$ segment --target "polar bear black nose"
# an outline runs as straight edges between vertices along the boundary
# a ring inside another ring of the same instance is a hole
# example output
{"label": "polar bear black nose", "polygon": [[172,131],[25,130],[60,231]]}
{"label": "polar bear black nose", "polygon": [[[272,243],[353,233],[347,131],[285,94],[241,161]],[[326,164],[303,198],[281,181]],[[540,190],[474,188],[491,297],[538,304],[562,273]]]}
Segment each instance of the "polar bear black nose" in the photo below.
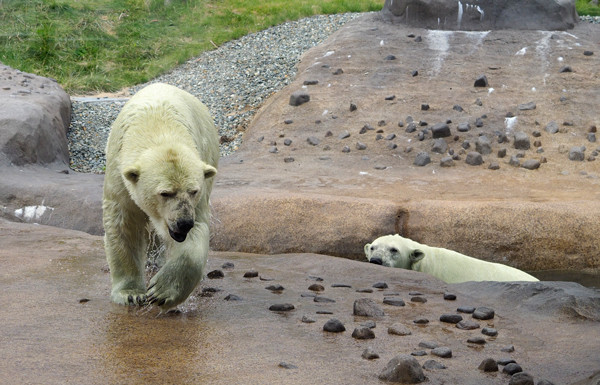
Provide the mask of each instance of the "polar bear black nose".
{"label": "polar bear black nose", "polygon": [[382,259],[377,257],[374,257],[370,259],[370,263],[381,265],[382,265]]}
{"label": "polar bear black nose", "polygon": [[179,219],[176,224],[177,224],[177,232],[179,233],[186,234],[191,230],[194,225],[194,221],[190,219]]}

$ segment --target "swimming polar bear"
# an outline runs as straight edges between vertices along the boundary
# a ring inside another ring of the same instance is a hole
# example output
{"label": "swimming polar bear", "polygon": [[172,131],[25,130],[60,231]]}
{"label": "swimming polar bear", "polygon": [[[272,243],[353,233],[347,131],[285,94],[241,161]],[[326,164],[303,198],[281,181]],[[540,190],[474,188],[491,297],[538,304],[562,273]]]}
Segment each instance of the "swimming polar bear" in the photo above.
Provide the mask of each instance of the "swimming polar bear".
{"label": "swimming polar bear", "polygon": [[535,277],[515,268],[501,264],[489,262],[470,257],[448,249],[427,246],[396,234],[379,237],[373,243],[365,245],[364,249],[367,260],[372,263],[427,273],[448,283],[457,283],[469,281],[539,281]]}

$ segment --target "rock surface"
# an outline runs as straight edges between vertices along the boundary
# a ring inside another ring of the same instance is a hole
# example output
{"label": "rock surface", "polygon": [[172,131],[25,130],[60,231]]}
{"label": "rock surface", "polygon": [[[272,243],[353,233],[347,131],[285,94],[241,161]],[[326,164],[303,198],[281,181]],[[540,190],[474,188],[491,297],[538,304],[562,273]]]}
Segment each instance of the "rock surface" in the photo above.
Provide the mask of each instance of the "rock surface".
{"label": "rock surface", "polygon": [[564,30],[573,28],[578,19],[574,0],[536,0],[523,2],[518,0],[479,0],[474,3],[464,3],[459,1],[445,0],[386,0],[383,9],[383,13],[386,18],[414,26],[425,26],[432,29],[445,29],[474,31],[502,29],[547,30]]}
{"label": "rock surface", "polygon": [[[559,301],[566,294],[564,286],[554,283],[527,283],[493,286],[484,291],[485,285],[449,285],[420,273],[314,254],[256,255],[226,252],[211,253],[206,271],[212,271],[231,261],[236,267],[225,269],[223,279],[203,281],[177,314],[159,315],[156,308],[125,307],[109,303],[110,280],[105,261],[101,237],[49,226],[11,223],[0,219],[0,262],[2,266],[0,299],[2,303],[0,345],[0,372],[13,383],[130,383],[134,372],[136,381],[147,383],[183,383],[240,384],[248,382],[298,384],[378,383],[378,376],[394,357],[424,350],[429,355],[413,357],[421,366],[431,359],[431,350],[438,346],[453,350],[452,358],[435,358],[448,368],[427,370],[427,384],[473,384],[506,385],[509,380],[506,374],[489,374],[477,368],[485,359],[510,357],[537,380],[544,378],[556,384],[569,384],[595,375],[598,367],[596,342],[600,328],[600,306],[587,308],[586,303],[600,300],[599,292],[578,286],[577,301]],[[465,303],[492,306],[498,314],[492,323],[501,332],[477,350],[466,345],[468,336],[479,336],[481,332],[459,330],[434,320],[441,314],[452,312],[456,304],[441,297],[449,288]],[[406,307],[386,307],[386,315],[377,320],[374,339],[356,340],[349,332],[370,319],[351,314],[355,299],[367,297],[380,305],[387,292],[407,293],[418,290],[431,300],[424,304],[407,303]],[[322,314],[323,305],[301,296],[314,277],[322,278],[327,293],[337,301],[326,306],[334,315]],[[367,287],[384,279],[390,288],[369,294],[329,287],[333,283],[344,282],[355,287]],[[248,270],[255,270],[286,287],[279,295],[265,289],[264,281],[242,277]],[[346,332],[332,333],[323,331],[323,326],[332,316],[347,326]],[[398,322],[408,325],[413,334],[399,337],[384,331]],[[296,308],[286,313],[267,310],[274,302],[292,304]],[[410,320],[423,315],[432,320],[427,326],[411,325]],[[380,360],[363,359],[363,351],[368,347],[380,356]],[[243,300],[225,301],[231,293],[243,294]],[[502,347],[515,344],[513,353],[501,352]],[[317,322],[302,322],[309,317]],[[544,309],[531,305],[536,301]]]}

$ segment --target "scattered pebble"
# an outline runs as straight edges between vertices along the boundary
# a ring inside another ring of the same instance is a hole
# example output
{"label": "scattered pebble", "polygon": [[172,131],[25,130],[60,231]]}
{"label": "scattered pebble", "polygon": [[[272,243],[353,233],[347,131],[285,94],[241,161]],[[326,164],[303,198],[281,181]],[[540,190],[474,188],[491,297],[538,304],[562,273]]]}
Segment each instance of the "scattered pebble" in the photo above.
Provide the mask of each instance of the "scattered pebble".
{"label": "scattered pebble", "polygon": [[533,376],[527,373],[523,372],[518,372],[520,373],[513,374],[509,382],[509,385],[534,385],[534,381]]}
{"label": "scattered pebble", "polygon": [[382,289],[387,289],[388,287],[387,283],[383,282],[378,282],[372,285],[373,288]]}
{"label": "scattered pebble", "polygon": [[487,327],[484,327],[482,330],[482,334],[492,337],[494,337],[498,335],[498,331],[496,329]]}
{"label": "scattered pebble", "polygon": [[383,303],[387,305],[400,307],[405,306],[405,302],[401,299],[393,298],[384,298]]}
{"label": "scattered pebble", "polygon": [[465,330],[472,330],[480,328],[480,326],[478,323],[471,320],[462,320],[456,324],[456,326],[458,329]]}
{"label": "scattered pebble", "polygon": [[458,308],[457,307],[457,312],[465,313],[470,314],[471,314],[475,311],[475,307],[467,306],[462,306]]}
{"label": "scattered pebble", "polygon": [[221,267],[224,269],[233,269],[234,267],[234,263],[230,262],[225,262]]}
{"label": "scattered pebble", "polygon": [[370,360],[376,359],[380,358],[379,354],[374,351],[373,348],[369,347],[367,347],[363,352],[361,356],[365,359]]}
{"label": "scattered pebble", "polygon": [[283,286],[279,284],[274,284],[276,285],[270,285],[266,287],[265,288],[265,289],[276,292],[280,292],[284,290],[284,288]]}
{"label": "scattered pebble", "polygon": [[515,363],[510,363],[503,367],[503,373],[508,373],[506,374],[512,375],[516,373],[522,372],[522,370],[521,366]]}
{"label": "scattered pebble", "polygon": [[379,379],[385,381],[400,383],[415,384],[425,381],[425,375],[424,375],[421,367],[418,362],[413,356],[407,355],[398,355],[388,362],[386,366],[379,375]]}
{"label": "scattered pebble", "polygon": [[427,299],[423,297],[419,296],[413,296],[415,297],[411,297],[411,302],[422,303],[426,303],[427,301]]}
{"label": "scattered pebble", "polygon": [[486,307],[477,307],[473,313],[473,318],[481,320],[486,320],[493,319],[495,315],[495,313],[493,309]]}
{"label": "scattered pebble", "polygon": [[410,354],[413,356],[425,356],[429,354],[426,351],[422,350],[417,350],[419,351],[414,351]]}
{"label": "scattered pebble", "polygon": [[245,278],[255,278],[259,275],[257,271],[251,270],[246,272],[245,272],[243,276]]}
{"label": "scattered pebble", "polygon": [[297,369],[298,367],[292,364],[285,362],[281,361],[278,366],[285,369]]}
{"label": "scattered pebble", "polygon": [[318,284],[312,284],[307,288],[312,291],[319,292],[324,291],[324,287],[322,285]]}
{"label": "scattered pebble", "polygon": [[315,296],[314,298],[314,302],[323,303],[334,303],[337,302],[333,299],[325,297],[319,296]]}
{"label": "scattered pebble", "polygon": [[446,369],[447,367],[443,364],[437,361],[433,360],[428,360],[422,365],[423,369],[430,370],[442,369]]}
{"label": "scattered pebble", "polygon": [[394,335],[403,336],[411,335],[412,333],[410,329],[409,329],[405,326],[399,323],[396,323],[389,327],[388,328],[388,334]]}
{"label": "scattered pebble", "polygon": [[315,323],[316,321],[316,320],[308,316],[304,315],[301,320],[301,322],[306,323]]}
{"label": "scattered pebble", "polygon": [[418,318],[414,320],[413,319],[413,323],[420,325],[425,325],[429,323],[429,320],[426,318],[420,317],[422,318]]}
{"label": "scattered pebble", "polygon": [[470,343],[480,345],[486,344],[486,340],[482,337],[472,337],[466,340],[468,341],[466,342]]}
{"label": "scattered pebble", "polygon": [[294,305],[293,305],[289,303],[285,303],[281,304],[274,304],[269,307],[269,310],[272,311],[278,311],[285,312],[290,311],[295,309]]}
{"label": "scattered pebble", "polygon": [[224,274],[223,271],[219,270],[213,270],[207,274],[207,278],[212,279],[219,279],[224,278]]}
{"label": "scattered pebble", "polygon": [[376,326],[376,322],[372,320],[368,320],[368,321],[361,323],[360,326],[365,327],[371,328],[375,328]]}
{"label": "scattered pebble", "polygon": [[352,334],[352,337],[356,339],[374,339],[375,335],[372,329],[367,327],[357,327],[359,328],[355,328]]}
{"label": "scattered pebble", "polygon": [[366,298],[363,298],[355,300],[353,308],[353,313],[355,316],[376,317],[381,317],[385,314],[382,308],[377,305],[372,299]]}
{"label": "scattered pebble", "polygon": [[479,369],[485,372],[495,372],[499,371],[497,362],[492,358],[485,358],[481,363],[478,368]]}
{"label": "scattered pebble", "polygon": [[417,345],[420,347],[426,348],[429,349],[434,349],[438,347],[439,345],[436,343],[432,341],[422,341]]}
{"label": "scattered pebble", "polygon": [[239,296],[234,294],[228,294],[224,299],[224,300],[229,301],[240,301],[243,299]]}
{"label": "scattered pebble", "polygon": [[344,332],[346,329],[342,322],[337,319],[333,318],[329,320],[324,324],[323,329],[324,331],[331,332],[335,333]]}
{"label": "scattered pebble", "polygon": [[436,356],[443,358],[451,358],[452,356],[452,350],[446,347],[437,347],[439,348],[432,349],[431,353]]}
{"label": "scattered pebble", "polygon": [[497,362],[498,364],[504,366],[512,363],[516,363],[517,362],[513,359],[509,358],[498,359]]}
{"label": "scattered pebble", "polygon": [[440,316],[439,320],[442,322],[456,324],[463,320],[463,318],[461,315],[455,314],[444,314]]}
{"label": "scattered pebble", "polygon": [[453,301],[457,298],[455,294],[446,292],[448,293],[444,293],[443,298],[445,300]]}

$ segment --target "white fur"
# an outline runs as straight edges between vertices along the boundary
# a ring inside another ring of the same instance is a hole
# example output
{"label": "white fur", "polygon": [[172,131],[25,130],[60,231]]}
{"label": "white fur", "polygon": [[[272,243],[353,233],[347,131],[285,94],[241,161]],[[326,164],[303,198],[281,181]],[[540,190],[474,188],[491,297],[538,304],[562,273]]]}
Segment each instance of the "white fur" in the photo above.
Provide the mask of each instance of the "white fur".
{"label": "white fur", "polygon": [[367,260],[380,259],[384,266],[396,267],[423,272],[438,278],[448,283],[456,283],[470,281],[539,281],[535,277],[515,268],[501,264],[489,262],[470,257],[448,249],[427,246],[396,234],[383,236],[377,239],[370,244],[366,244],[364,249]]}

